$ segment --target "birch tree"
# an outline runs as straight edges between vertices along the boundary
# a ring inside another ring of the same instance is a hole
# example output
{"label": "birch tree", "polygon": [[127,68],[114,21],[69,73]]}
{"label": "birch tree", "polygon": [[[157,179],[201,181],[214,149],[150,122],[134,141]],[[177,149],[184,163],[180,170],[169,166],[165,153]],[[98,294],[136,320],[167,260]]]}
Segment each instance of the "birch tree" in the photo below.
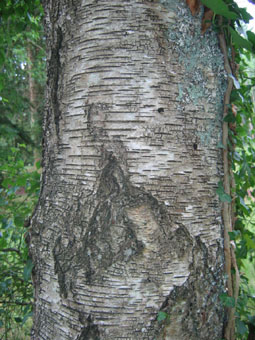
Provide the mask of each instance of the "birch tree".
{"label": "birch tree", "polygon": [[221,207],[216,191],[223,174],[221,140],[223,100],[226,83],[223,61],[216,33],[211,29],[201,36],[201,12],[193,18],[184,1],[168,0],[50,0],[44,2],[48,74],[46,106],[44,121],[43,156],[43,170],[40,199],[32,219],[30,251],[34,262],[33,278],[35,293],[33,340],[78,340],[97,339],[104,340],[121,339],[218,340],[222,338],[224,312],[218,296],[224,291],[224,264]]}

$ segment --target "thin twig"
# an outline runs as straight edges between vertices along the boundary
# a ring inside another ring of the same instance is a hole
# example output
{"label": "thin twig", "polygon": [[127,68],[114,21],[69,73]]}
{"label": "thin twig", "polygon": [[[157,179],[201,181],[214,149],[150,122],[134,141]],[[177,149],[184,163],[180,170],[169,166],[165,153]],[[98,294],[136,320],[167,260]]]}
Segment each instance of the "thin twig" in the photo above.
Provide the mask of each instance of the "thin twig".
{"label": "thin twig", "polygon": [[1,252],[15,252],[20,255],[21,255],[20,251],[18,249],[14,248],[3,248],[5,249],[0,249]]}

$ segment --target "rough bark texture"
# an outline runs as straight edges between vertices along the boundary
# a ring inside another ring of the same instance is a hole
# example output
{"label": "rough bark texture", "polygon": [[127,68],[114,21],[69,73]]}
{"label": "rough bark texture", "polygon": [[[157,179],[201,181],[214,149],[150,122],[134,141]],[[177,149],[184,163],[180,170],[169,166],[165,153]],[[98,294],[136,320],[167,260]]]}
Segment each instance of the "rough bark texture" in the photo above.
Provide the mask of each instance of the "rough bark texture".
{"label": "rough bark texture", "polygon": [[[33,218],[30,249],[35,265],[33,277],[35,286],[35,302],[33,340],[82,340],[95,339],[106,340],[119,339],[220,340],[222,336],[223,309],[218,300],[223,288],[223,251],[221,207],[215,191],[222,174],[221,150],[218,146],[220,139],[222,106],[225,81],[222,58],[215,33],[211,31],[202,36],[200,32],[201,16],[192,17],[184,1],[168,0],[157,1],[135,0],[45,0],[45,25],[48,42],[48,75],[47,108],[44,124],[44,167],[40,200]],[[169,315],[164,321],[157,321],[157,315],[162,310]]]}

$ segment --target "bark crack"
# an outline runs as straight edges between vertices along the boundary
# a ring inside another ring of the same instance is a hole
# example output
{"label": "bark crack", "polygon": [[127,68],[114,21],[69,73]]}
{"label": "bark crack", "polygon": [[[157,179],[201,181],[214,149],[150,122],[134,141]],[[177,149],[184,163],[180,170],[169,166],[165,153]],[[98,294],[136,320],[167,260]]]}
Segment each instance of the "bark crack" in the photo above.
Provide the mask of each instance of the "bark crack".
{"label": "bark crack", "polygon": [[[208,264],[208,249],[197,235],[192,252],[192,261],[190,264],[190,274],[186,282],[181,286],[176,286],[162,304],[160,310],[166,313],[169,317],[160,325],[158,333],[159,339],[179,339],[184,336],[193,340],[199,339],[203,340],[212,339],[210,334],[214,335],[214,325],[220,323],[221,317],[224,312],[223,306],[219,300],[219,291],[224,291],[224,284],[222,279],[223,265],[219,265],[215,264],[216,271]],[[206,290],[207,295],[203,295]]]}
{"label": "bark crack", "polygon": [[100,333],[98,327],[98,326],[93,323],[91,315],[89,315],[85,323],[86,325],[82,330],[81,334],[80,334],[76,340],[100,340]]}

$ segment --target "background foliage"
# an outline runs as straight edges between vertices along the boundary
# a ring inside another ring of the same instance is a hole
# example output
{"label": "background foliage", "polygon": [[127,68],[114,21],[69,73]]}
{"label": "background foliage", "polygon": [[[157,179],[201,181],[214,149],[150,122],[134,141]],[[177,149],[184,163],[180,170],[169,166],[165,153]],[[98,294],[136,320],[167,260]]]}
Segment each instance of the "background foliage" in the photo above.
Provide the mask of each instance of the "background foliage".
{"label": "background foliage", "polygon": [[43,96],[45,81],[45,52],[42,28],[42,19],[43,11],[39,0],[0,0],[0,127],[0,339],[28,339],[30,330],[33,295],[31,281],[32,262],[29,257],[27,244],[25,240],[26,232],[25,222],[31,214],[38,197],[40,174],[40,163],[38,155],[40,154],[41,125],[43,105]]}
{"label": "background foliage", "polygon": [[[0,153],[0,339],[28,339],[31,324],[32,300],[31,272],[33,267],[28,252],[26,241],[26,224],[37,200],[39,191],[41,128],[43,105],[43,95],[45,83],[45,52],[42,25],[43,11],[39,0],[0,0]],[[255,328],[255,264],[254,260],[255,246],[255,156],[255,117],[254,113],[255,79],[255,35],[252,31],[245,32],[245,26],[252,17],[232,0],[201,0],[212,12],[204,22],[206,31],[208,19],[215,30],[224,29],[228,45],[230,61],[238,65],[232,75],[236,87],[232,92],[228,115],[225,119],[229,124],[229,157],[235,184],[232,189],[232,200],[235,206],[235,216],[233,216],[235,228],[231,233],[231,240],[235,243],[237,260],[241,275],[241,287],[236,309],[236,335],[238,340],[246,340]],[[236,303],[226,295],[222,297],[222,302],[227,308]],[[220,28],[217,15],[224,16]],[[167,315],[159,315],[159,321],[165,319]],[[224,191],[220,190],[218,195],[225,195]],[[193,5],[197,1],[190,1]]]}
{"label": "background foliage", "polygon": [[237,307],[237,312],[236,327],[238,339],[246,340],[250,329],[254,336],[255,324],[255,262],[254,258],[255,250],[255,194],[254,190],[255,184],[255,119],[254,108],[255,70],[255,57],[248,51],[244,50],[236,56],[236,60],[239,64],[238,79],[241,87],[232,91],[231,99],[235,106],[234,111],[229,114],[229,119],[234,123],[236,127],[234,131],[230,130],[231,148],[230,156],[232,161],[232,166],[235,182],[235,230],[230,234],[231,238],[236,244],[236,255],[241,277],[241,281],[240,292]]}

